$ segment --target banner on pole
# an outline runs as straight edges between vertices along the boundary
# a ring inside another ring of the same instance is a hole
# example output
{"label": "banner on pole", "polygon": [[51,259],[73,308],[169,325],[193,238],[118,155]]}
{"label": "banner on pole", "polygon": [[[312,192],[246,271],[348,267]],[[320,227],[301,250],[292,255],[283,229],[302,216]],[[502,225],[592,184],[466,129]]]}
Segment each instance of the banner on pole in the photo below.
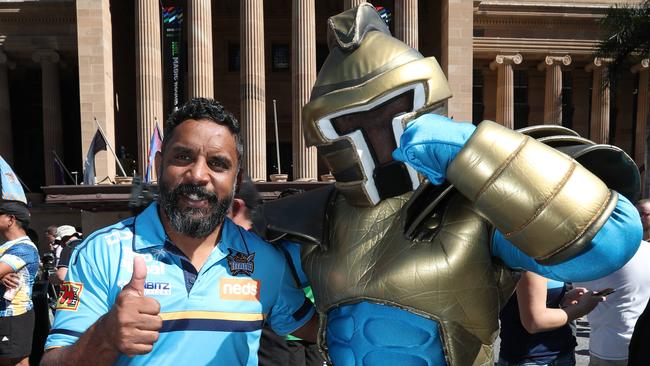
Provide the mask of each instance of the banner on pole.
{"label": "banner on pole", "polygon": [[[163,59],[164,71],[165,89],[167,92],[166,105],[167,103],[167,111],[171,112],[179,108],[184,101],[184,82],[183,78],[184,72],[182,45],[182,32],[183,10],[177,6],[171,6],[167,7],[163,7],[162,11],[164,42],[163,46],[164,52],[164,61]],[[153,116],[161,118],[164,116]]]}

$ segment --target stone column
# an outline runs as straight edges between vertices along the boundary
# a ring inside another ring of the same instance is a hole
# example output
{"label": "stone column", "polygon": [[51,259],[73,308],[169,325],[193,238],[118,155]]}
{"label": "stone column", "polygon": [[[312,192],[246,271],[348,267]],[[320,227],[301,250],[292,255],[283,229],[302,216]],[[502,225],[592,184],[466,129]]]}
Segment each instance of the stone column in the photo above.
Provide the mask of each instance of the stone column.
{"label": "stone column", "polygon": [[241,118],[242,134],[245,145],[243,166],[253,181],[266,181],[266,118],[265,95],[264,20],[262,0],[240,0],[240,7],[241,27],[240,31],[241,47]]}
{"label": "stone column", "polygon": [[343,1],[344,5],[344,10],[346,10],[354,7],[362,3],[367,2],[364,0],[345,0]]}
{"label": "stone column", "polygon": [[635,138],[635,143],[634,160],[640,168],[642,183],[642,196],[645,197],[648,191],[647,182],[648,184],[647,175],[648,166],[647,157],[647,149],[648,133],[647,126],[648,120],[649,98],[648,89],[649,77],[650,59],[644,59],[632,68],[632,73],[639,73],[638,84],[636,125]]}
{"label": "stone column", "polygon": [[523,57],[519,54],[513,55],[497,55],[494,61],[489,65],[492,70],[497,69],[497,94],[496,117],[496,122],[510,128],[514,128],[514,101],[513,64],[517,65],[522,63]]}
{"label": "stone column", "polygon": [[155,126],[156,120],[164,120],[163,111],[162,82],[160,11],[158,0],[136,0],[135,5],[136,41],[136,74],[137,84],[136,88],[137,108],[138,167],[140,175],[143,176],[146,172],[148,161],[150,139]]}
{"label": "stone column", "polygon": [[[115,147],[114,118],[114,101],[112,47],[112,31],[110,7],[110,0],[76,0],[77,27],[80,100],[82,167],[90,144],[98,128],[94,120],[95,117],[103,129],[110,144]],[[115,176],[116,161],[109,151],[100,151],[95,158],[95,168],[97,181],[102,181],[107,177],[112,180]]]}
{"label": "stone column", "polygon": [[13,151],[12,128],[10,109],[9,87],[7,70],[9,62],[7,55],[0,49],[0,130],[3,133],[0,133],[0,154],[11,166],[13,163]]}
{"label": "stone column", "polygon": [[454,96],[448,100],[448,115],[459,121],[472,121],[473,60],[473,20],[474,10],[472,1],[464,0],[441,0],[441,66],[446,75]]}
{"label": "stone column", "polygon": [[40,63],[42,75],[42,108],[43,124],[45,181],[46,185],[51,185],[55,184],[55,176],[53,150],[60,156],[63,157],[63,135],[61,119],[61,100],[59,82],[59,72],[58,67],[59,55],[55,51],[49,50],[36,51],[33,55],[33,60]]}
{"label": "stone column", "polygon": [[395,0],[395,36],[414,49],[418,49],[419,44],[418,39],[418,0]]}
{"label": "stone column", "polygon": [[[187,0],[188,12],[188,62],[189,66],[188,73],[189,98],[198,97],[214,98],[213,54],[212,35],[212,11],[211,0]],[[242,12],[242,19],[246,19]]]}
{"label": "stone column", "polygon": [[544,114],[544,123],[562,125],[562,65],[566,66],[570,65],[572,60],[570,55],[565,56],[546,56],[544,61],[538,65],[538,70],[542,71],[546,70],[545,83]]}
{"label": "stone column", "polygon": [[311,90],[316,78],[315,26],[315,11],[314,0],[293,0],[292,9],[292,52],[291,56],[292,88],[292,141],[293,163],[293,176],[294,180],[310,181],[317,180],[317,153],[315,147],[306,147],[302,123],[302,107],[309,101]]}
{"label": "stone column", "polygon": [[590,127],[590,134],[589,138],[596,143],[609,144],[609,133],[610,123],[609,119],[610,113],[610,88],[609,84],[605,85],[603,82],[607,69],[606,63],[609,61],[599,58],[595,58],[594,61],[586,66],[585,70],[593,73],[592,78],[591,118]]}

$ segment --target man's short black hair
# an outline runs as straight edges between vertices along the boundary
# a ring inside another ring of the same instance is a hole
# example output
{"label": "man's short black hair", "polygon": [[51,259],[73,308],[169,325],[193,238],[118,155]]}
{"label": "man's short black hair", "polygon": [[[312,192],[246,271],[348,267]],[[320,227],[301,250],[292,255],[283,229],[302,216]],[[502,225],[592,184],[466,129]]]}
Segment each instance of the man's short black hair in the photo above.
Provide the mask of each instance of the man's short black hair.
{"label": "man's short black hair", "polygon": [[240,134],[241,128],[239,123],[232,113],[228,111],[216,100],[205,98],[193,98],[171,114],[167,120],[164,131],[164,135],[161,150],[164,153],[167,144],[172,137],[176,127],[185,121],[190,119],[197,120],[203,119],[212,121],[220,125],[226,126],[235,137],[238,162],[240,167],[243,153],[243,142]]}

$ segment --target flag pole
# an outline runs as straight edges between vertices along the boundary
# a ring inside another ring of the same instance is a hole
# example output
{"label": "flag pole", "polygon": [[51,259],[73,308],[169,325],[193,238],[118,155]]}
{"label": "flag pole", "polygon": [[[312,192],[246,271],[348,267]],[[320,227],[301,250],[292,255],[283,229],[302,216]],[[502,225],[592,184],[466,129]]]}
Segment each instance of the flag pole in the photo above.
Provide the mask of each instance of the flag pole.
{"label": "flag pole", "polygon": [[[64,170],[68,176],[71,180],[71,181],[75,181],[71,174],[65,165],[62,160],[55,151],[53,148],[51,151],[54,156],[55,159],[59,162],[61,166]],[[75,184],[76,186],[76,183]]]}
{"label": "flag pole", "polygon": [[14,174],[18,180],[26,190],[30,193],[32,193],[32,192],[29,188],[24,182],[18,175],[14,173]]}
{"label": "flag pole", "polygon": [[277,114],[276,101],[274,98],[273,101],[274,118],[275,136],[276,144],[277,164],[278,164],[277,169],[277,174],[281,174],[280,152],[279,143],[278,129]]}
{"label": "flag pole", "polygon": [[98,122],[96,118],[94,116],[94,120],[99,129],[99,130],[103,137],[106,142],[106,143],[113,155],[124,177],[128,177],[127,176],[114,150],[106,136],[101,126]]}

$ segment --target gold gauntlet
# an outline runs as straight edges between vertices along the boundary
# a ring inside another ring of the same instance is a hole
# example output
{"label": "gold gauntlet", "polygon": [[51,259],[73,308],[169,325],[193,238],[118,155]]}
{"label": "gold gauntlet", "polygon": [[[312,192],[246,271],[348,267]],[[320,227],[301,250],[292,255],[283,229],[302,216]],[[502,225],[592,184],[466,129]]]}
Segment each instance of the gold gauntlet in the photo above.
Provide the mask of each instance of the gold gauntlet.
{"label": "gold gauntlet", "polygon": [[447,172],[448,180],[464,195],[474,203],[474,208],[500,230],[508,240],[528,255],[545,264],[559,263],[577,255],[590,242],[616,206],[617,193],[609,190],[601,180],[570,157],[532,138],[489,121],[483,121],[450,165]]}

